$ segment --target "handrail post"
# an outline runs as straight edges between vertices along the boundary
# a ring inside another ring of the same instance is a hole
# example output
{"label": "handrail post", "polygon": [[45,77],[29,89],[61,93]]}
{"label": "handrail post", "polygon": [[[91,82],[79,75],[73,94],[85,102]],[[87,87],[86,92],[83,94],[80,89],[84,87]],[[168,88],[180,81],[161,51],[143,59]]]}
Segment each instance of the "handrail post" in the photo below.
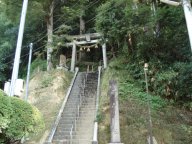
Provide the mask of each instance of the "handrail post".
{"label": "handrail post", "polygon": [[83,91],[85,87],[84,80],[83,78],[83,87],[82,85],[83,89]]}
{"label": "handrail post", "polygon": [[88,73],[86,71],[86,80],[87,82]]}
{"label": "handrail post", "polygon": [[85,96],[85,80],[84,78],[83,87],[83,96]]}
{"label": "handrail post", "polygon": [[79,113],[79,104],[78,107],[78,119],[80,114]]}
{"label": "handrail post", "polygon": [[73,131],[73,123],[71,128],[70,135],[70,144],[72,144],[73,136],[72,137]]}
{"label": "handrail post", "polygon": [[81,107],[82,101],[82,97],[80,93],[80,96],[79,101]]}
{"label": "handrail post", "polygon": [[75,133],[76,131],[76,119],[75,117],[75,123],[74,125],[75,129]]}

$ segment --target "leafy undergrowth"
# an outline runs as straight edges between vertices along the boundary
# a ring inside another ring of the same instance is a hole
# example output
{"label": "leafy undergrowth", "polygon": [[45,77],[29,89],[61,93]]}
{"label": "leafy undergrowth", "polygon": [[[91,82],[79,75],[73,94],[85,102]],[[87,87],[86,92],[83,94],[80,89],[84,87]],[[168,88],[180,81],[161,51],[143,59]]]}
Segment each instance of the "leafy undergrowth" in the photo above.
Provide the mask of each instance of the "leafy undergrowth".
{"label": "leafy undergrowth", "polygon": [[35,136],[42,131],[43,127],[44,129],[44,124],[43,119],[41,114],[37,108],[22,100],[18,98],[14,97],[10,97],[5,94],[1,89],[0,91],[0,143],[3,144],[8,144],[19,143],[20,141],[23,137],[29,137],[29,135],[33,135]]}
{"label": "leafy undergrowth", "polygon": [[35,74],[33,78],[30,80],[29,89],[29,102],[38,108],[43,115],[43,116],[45,123],[45,128],[42,133],[37,136],[33,137],[32,137],[25,143],[30,144],[39,144],[44,142],[48,135],[52,125],[57,115],[62,103],[70,83],[72,76],[72,74],[68,72],[64,72],[63,70],[54,70],[50,72],[45,72],[41,71]]}
{"label": "leafy undergrowth", "polygon": [[[147,143],[148,129],[148,116],[147,95],[142,89],[132,78],[129,73],[129,71],[116,69],[114,65],[115,65],[113,61],[106,70],[103,75],[100,101],[100,111],[98,115],[99,127],[99,144],[105,144],[110,142],[110,114],[109,105],[108,86],[109,80],[114,79],[118,81],[119,93],[120,129],[121,133],[121,142],[125,144],[142,144]],[[169,101],[165,100],[158,96],[155,96],[150,94],[152,111],[153,134],[159,144],[187,144],[192,143],[192,112],[173,106]]]}

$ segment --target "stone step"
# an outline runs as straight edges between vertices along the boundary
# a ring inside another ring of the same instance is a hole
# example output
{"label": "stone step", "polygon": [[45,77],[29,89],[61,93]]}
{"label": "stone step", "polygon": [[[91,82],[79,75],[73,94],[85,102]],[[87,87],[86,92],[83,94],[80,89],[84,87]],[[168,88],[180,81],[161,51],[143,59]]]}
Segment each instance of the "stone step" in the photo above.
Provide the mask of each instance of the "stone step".
{"label": "stone step", "polygon": [[[95,99],[97,97],[95,95],[91,96],[92,95],[88,96],[82,96],[83,99],[92,100],[90,99]],[[80,99],[79,96],[77,97],[71,97],[66,101],[68,102],[75,101]]]}
{"label": "stone step", "polygon": [[[85,105],[87,104],[91,105],[89,104],[95,104],[96,102],[96,100],[94,99],[89,100],[85,99],[81,101],[81,104]],[[80,104],[79,99],[78,102],[73,102],[73,101],[66,104],[66,108],[68,106],[78,106],[76,105]]]}
{"label": "stone step", "polygon": [[81,104],[77,105],[67,105],[65,108],[64,112],[70,110],[78,110],[78,106],[79,108],[80,109],[84,109],[91,108],[91,109],[95,108],[95,104],[93,103],[83,103],[80,105]]}
{"label": "stone step", "polygon": [[[67,115],[75,115],[79,113],[76,111],[66,111],[61,115],[64,117]],[[94,113],[96,112],[91,110],[87,111],[80,109],[79,114],[86,114],[84,115],[89,114],[96,114]]]}
{"label": "stone step", "polygon": [[69,140],[71,138],[70,134],[67,133],[67,135],[58,135],[54,136],[53,141],[53,142],[58,141],[65,140]]}
{"label": "stone step", "polygon": [[[95,109],[95,105],[82,105],[79,107],[79,111],[94,111]],[[73,112],[78,111],[78,108],[76,107],[71,107],[73,108],[68,107],[64,110],[66,111],[63,111],[63,114],[67,112],[68,113],[69,112]]]}
{"label": "stone step", "polygon": [[94,117],[90,118],[89,114],[88,116],[81,116],[80,118],[72,117],[67,116],[69,117],[65,117],[65,119],[60,120],[59,124],[65,124],[66,121],[70,121],[71,119],[72,123],[73,121],[74,123],[76,118],[76,122],[83,121],[87,121],[89,118],[94,121]]}
{"label": "stone step", "polygon": [[74,118],[74,121],[76,118],[76,121],[80,119],[83,119],[93,117],[94,119],[95,114],[83,114],[85,113],[81,114],[80,114],[78,119],[78,115],[69,114],[64,116],[65,119],[69,118],[67,119],[71,118],[70,119]]}
{"label": "stone step", "polygon": [[[94,110],[95,109],[95,105],[89,104],[91,105],[85,104],[87,105],[81,105],[80,108],[81,110],[86,109],[86,110],[90,108],[90,110]],[[66,106],[64,112],[66,111],[73,110],[77,110],[78,107],[76,106]]]}
{"label": "stone step", "polygon": [[72,144],[92,144],[92,140],[90,139],[80,139],[76,140],[77,139],[73,140],[72,139]]}
{"label": "stone step", "polygon": [[[94,124],[94,119],[89,120],[89,121],[85,119],[80,119],[77,121],[76,122],[76,127],[84,127],[88,128],[89,126],[93,126]],[[74,125],[75,121],[69,122],[71,121],[64,120],[66,121],[62,121],[58,124],[58,128],[56,129],[64,128],[62,127],[66,127],[70,128],[72,125],[73,123],[74,127],[75,125]]]}
{"label": "stone step", "polygon": [[[92,144],[92,140],[90,139],[81,139],[77,140],[72,140],[72,144]],[[71,144],[70,141],[71,140],[54,140],[52,144]]]}
{"label": "stone step", "polygon": [[77,139],[75,140],[82,139],[88,139],[86,138],[92,139],[92,135],[93,131],[82,132],[78,132],[77,130],[77,132],[73,131],[72,135],[70,135],[70,132],[67,132],[63,133],[65,132],[55,135],[57,136],[54,136],[53,140],[67,140],[71,139],[71,136],[74,140]]}
{"label": "stone step", "polygon": [[[92,142],[93,131],[94,125],[96,106],[96,101],[97,81],[97,77],[98,73],[88,73],[87,76],[87,80],[85,84],[85,88],[83,88],[84,80],[86,73],[79,73],[76,78],[74,86],[72,87],[72,91],[66,104],[59,123],[55,134],[53,139],[53,143],[56,144],[71,144],[70,142],[71,136],[70,138],[70,133],[72,125],[73,125],[74,129],[73,130],[73,137],[72,144],[91,144]],[[82,95],[81,100],[81,105],[79,111],[79,117],[77,117],[77,114],[78,106],[80,102],[80,94]]]}
{"label": "stone step", "polygon": [[[96,103],[96,100],[94,99],[90,100],[86,100],[86,99],[82,101],[81,102],[81,104],[84,105],[90,105]],[[65,107],[72,106],[74,107],[80,105],[80,102],[80,101],[76,103],[76,102],[67,103],[65,106]]]}

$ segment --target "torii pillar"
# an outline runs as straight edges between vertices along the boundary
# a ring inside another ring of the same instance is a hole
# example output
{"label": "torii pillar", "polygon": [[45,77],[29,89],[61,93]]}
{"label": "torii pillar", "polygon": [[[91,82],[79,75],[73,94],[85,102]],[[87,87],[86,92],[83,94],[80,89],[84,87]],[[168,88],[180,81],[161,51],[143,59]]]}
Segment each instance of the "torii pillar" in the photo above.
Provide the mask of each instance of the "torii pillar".
{"label": "torii pillar", "polygon": [[76,56],[76,46],[75,41],[73,41],[72,54],[71,63],[71,67],[70,71],[73,72],[74,72],[75,68]]}
{"label": "torii pillar", "polygon": [[106,48],[106,44],[105,42],[102,46],[103,59],[104,69],[108,68],[107,67],[107,59]]}

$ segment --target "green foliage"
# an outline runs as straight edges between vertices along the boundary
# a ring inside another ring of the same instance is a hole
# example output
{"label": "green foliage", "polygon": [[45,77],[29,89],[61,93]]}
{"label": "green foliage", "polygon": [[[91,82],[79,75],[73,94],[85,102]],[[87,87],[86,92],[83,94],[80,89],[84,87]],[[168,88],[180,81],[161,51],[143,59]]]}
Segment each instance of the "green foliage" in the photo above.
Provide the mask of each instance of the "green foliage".
{"label": "green foliage", "polygon": [[191,100],[192,96],[191,93],[192,95],[192,74],[191,76],[192,70],[192,62],[188,63],[175,63],[173,69],[174,67],[175,71],[179,74],[178,75],[175,79],[175,83],[176,99],[182,100],[186,102],[189,102]]}
{"label": "green foliage", "polygon": [[120,83],[119,88],[119,90],[120,98],[126,100],[130,98],[134,98],[140,100],[141,100],[141,102],[146,104],[148,102],[148,98],[151,102],[151,107],[155,109],[159,109],[163,107],[168,103],[160,97],[159,96],[151,95],[150,93],[148,96],[146,92],[142,92],[144,91],[136,85],[131,82],[127,81],[128,82]]}
{"label": "green foliage", "polygon": [[[10,121],[12,113],[11,105],[10,100],[10,99],[11,98],[7,97],[6,96],[0,89],[0,102],[1,100],[0,107],[0,133],[8,127],[11,121]],[[0,136],[0,140],[2,136],[1,137],[1,133]]]}
{"label": "green foliage", "polygon": [[102,122],[103,118],[103,115],[100,113],[98,113],[96,119],[96,120],[98,123]]}
{"label": "green foliage", "polygon": [[[120,52],[123,50],[122,47],[127,47],[127,50],[124,49],[124,55],[130,54],[129,52],[138,50],[138,52],[137,56],[141,56],[140,51],[144,51],[144,48],[148,50],[148,47],[145,47],[151,42],[153,33],[152,28],[154,25],[154,23],[151,23],[150,10],[149,6],[146,5],[141,3],[140,5],[138,2],[138,10],[133,10],[132,3],[132,1],[128,0],[123,0],[117,1],[113,0],[107,2],[100,7],[98,8],[98,12],[97,16],[96,25],[97,30],[104,34],[106,36],[105,37],[109,38],[109,42],[117,47]],[[132,35],[132,39],[133,45],[129,45],[128,43],[129,35]],[[146,34],[142,28],[146,27],[148,31]],[[138,42],[137,44],[134,42]]]}
{"label": "green foliage", "polygon": [[53,81],[53,77],[50,76],[52,75],[47,75],[49,76],[46,75],[44,76],[43,76],[41,84],[42,89],[43,88],[48,87],[52,82]]}
{"label": "green foliage", "polygon": [[172,97],[173,95],[173,84],[174,86],[173,82],[175,81],[173,81],[177,75],[177,73],[171,69],[169,70],[165,70],[158,73],[153,77],[155,78],[151,78],[150,86],[153,86],[153,88],[152,88],[155,94],[156,94],[167,97],[168,99],[168,97]]}
{"label": "green foliage", "polygon": [[0,131],[1,129],[0,138],[0,142],[7,143],[11,143],[15,141],[19,141],[24,137],[29,137],[29,134],[36,134],[41,131],[44,127],[44,124],[42,116],[38,110],[38,109],[23,101],[18,98],[14,98],[6,96],[1,90],[0,92],[0,97],[1,101],[0,106],[0,116],[1,114],[0,123]]}
{"label": "green foliage", "polygon": [[[14,39],[16,35],[16,30],[14,26],[9,19],[6,18],[6,15],[3,11],[0,15],[0,37],[1,35],[0,44],[0,82],[3,81],[5,81],[7,76],[8,64],[6,64],[7,61],[5,60],[10,60],[10,57],[8,57],[12,51],[13,50],[13,46],[15,43],[14,44]],[[1,9],[1,5],[0,7]]]}
{"label": "green foliage", "polygon": [[[122,57],[118,59],[113,59],[110,63],[108,68],[105,73],[107,73],[107,76],[106,74],[103,82],[101,82],[105,85],[108,85],[108,81],[111,79],[114,79],[118,81],[119,85],[118,84],[119,90],[119,95],[121,100],[135,99],[140,101],[140,102],[145,104],[148,102],[148,98],[150,99],[151,103],[151,106],[155,109],[159,109],[163,107],[167,104],[167,101],[163,99],[156,93],[149,93],[149,98],[148,96],[146,92],[144,77],[144,74],[141,69],[142,68],[138,63],[137,67],[138,71],[134,73],[130,71],[133,69],[133,65],[126,63],[126,59]],[[135,77],[139,75],[140,79]],[[134,78],[133,76],[134,74]]]}
{"label": "green foliage", "polygon": [[38,67],[40,69],[38,70],[45,71],[46,71],[46,60],[40,59],[38,59],[38,58],[34,60],[31,65],[31,73],[32,73],[36,70],[37,70]]}
{"label": "green foliage", "polygon": [[[30,74],[32,78],[37,72],[42,71],[46,71],[47,67],[46,66],[47,63],[46,60],[40,59],[41,58],[36,58],[31,64],[31,66],[30,71],[31,69]],[[26,78],[27,74],[27,70],[28,66],[27,68],[28,65],[27,65],[22,69],[21,70],[19,76],[23,78],[24,80]]]}
{"label": "green foliage", "polygon": [[[175,101],[181,103],[185,103],[191,100],[191,61],[191,54],[186,25],[183,11],[181,7],[173,7],[161,5],[157,5],[156,15],[153,15],[150,9],[150,5],[145,2],[138,2],[133,4],[133,2],[129,0],[122,0],[118,1],[112,0],[101,5],[98,9],[96,24],[96,29],[109,39],[109,42],[117,54],[119,60],[118,64],[112,65],[116,70],[120,70],[124,69],[128,71],[130,75],[141,89],[137,91],[145,91],[144,71],[143,66],[145,62],[149,62],[149,67],[148,76],[150,93],[154,95],[158,95]],[[145,96],[140,93],[141,94],[137,94],[142,100]],[[134,9],[132,5],[138,5]]]}

